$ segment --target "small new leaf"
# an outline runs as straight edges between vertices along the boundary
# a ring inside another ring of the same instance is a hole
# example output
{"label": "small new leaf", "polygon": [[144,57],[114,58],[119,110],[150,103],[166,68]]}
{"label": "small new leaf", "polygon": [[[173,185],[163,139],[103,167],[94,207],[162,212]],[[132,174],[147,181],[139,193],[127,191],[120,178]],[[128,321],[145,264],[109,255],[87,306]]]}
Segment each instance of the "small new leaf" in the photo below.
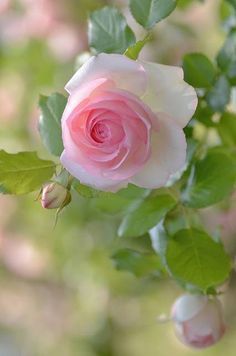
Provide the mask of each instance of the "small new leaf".
{"label": "small new leaf", "polygon": [[137,41],[134,45],[133,45],[127,48],[127,49],[124,54],[131,59],[136,60],[138,58],[139,54],[147,42],[150,41],[151,37],[151,35],[149,34],[142,40]]}

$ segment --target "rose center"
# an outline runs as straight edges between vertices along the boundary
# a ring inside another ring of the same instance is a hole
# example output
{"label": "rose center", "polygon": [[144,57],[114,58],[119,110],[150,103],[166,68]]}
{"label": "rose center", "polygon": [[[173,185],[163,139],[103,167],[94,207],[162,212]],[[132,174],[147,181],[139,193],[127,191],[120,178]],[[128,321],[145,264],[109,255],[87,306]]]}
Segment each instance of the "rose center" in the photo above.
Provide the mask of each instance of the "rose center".
{"label": "rose center", "polygon": [[108,127],[103,123],[96,123],[93,127],[91,131],[91,136],[95,142],[102,143],[108,139],[110,135],[110,131]]}

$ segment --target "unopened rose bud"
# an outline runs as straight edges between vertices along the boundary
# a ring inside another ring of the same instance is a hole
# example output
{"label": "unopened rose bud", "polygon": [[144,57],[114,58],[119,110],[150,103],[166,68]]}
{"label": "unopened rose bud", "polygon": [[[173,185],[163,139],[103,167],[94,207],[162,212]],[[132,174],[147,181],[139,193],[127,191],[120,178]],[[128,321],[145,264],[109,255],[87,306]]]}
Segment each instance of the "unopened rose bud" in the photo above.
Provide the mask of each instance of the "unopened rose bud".
{"label": "unopened rose bud", "polygon": [[44,186],[42,190],[41,199],[41,203],[43,208],[48,209],[61,209],[65,206],[69,204],[71,200],[71,195],[68,189],[66,188],[62,185],[56,182],[52,182]]}
{"label": "unopened rose bud", "polygon": [[196,348],[206,348],[216,343],[223,335],[225,331],[225,326],[223,318],[222,306],[218,298],[210,299],[206,296],[196,295],[184,295],[177,299],[172,308],[172,318],[174,322],[176,334],[180,341],[187,345]]}

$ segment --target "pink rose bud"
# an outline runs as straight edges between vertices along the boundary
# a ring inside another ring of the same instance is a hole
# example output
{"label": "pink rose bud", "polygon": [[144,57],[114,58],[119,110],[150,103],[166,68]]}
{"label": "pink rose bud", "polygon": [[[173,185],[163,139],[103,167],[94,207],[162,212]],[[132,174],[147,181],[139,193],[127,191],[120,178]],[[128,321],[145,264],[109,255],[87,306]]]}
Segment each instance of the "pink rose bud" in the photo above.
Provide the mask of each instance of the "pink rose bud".
{"label": "pink rose bud", "polygon": [[66,188],[62,185],[56,182],[52,182],[44,186],[42,190],[41,201],[42,207],[46,209],[55,209],[62,208],[69,204],[71,200],[71,195],[67,188]]}
{"label": "pink rose bud", "polygon": [[177,299],[172,308],[172,318],[175,324],[175,332],[180,341],[189,346],[196,348],[206,348],[216,343],[223,335],[225,331],[225,326],[222,313],[222,306],[218,298],[210,299],[206,296],[198,295],[184,295]]}

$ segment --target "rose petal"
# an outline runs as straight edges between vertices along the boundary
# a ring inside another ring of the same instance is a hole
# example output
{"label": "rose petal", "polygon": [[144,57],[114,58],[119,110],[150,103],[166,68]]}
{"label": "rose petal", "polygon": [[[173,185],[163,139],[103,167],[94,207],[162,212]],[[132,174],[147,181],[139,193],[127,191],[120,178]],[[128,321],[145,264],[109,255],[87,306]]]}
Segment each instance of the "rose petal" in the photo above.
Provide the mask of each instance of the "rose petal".
{"label": "rose petal", "polygon": [[182,68],[178,67],[157,64],[155,63],[142,62],[144,68],[148,77],[148,89],[142,99],[145,103],[147,103],[154,112],[160,111],[168,114],[182,127],[186,126],[196,110],[197,104],[197,96],[193,87],[184,82]]}
{"label": "rose petal", "polygon": [[201,311],[206,305],[209,299],[205,296],[199,295],[188,295],[186,294],[177,299],[173,307],[172,312],[172,318],[178,322],[184,322],[191,319]]}
{"label": "rose petal", "polygon": [[185,163],[186,153],[186,143],[185,136],[183,131],[176,122],[162,113],[158,113],[157,116],[159,120],[159,131],[153,131],[151,141],[151,154],[149,159],[138,174],[137,174],[131,179],[131,183],[146,188],[154,189],[165,185],[170,175],[183,167]]}
{"label": "rose petal", "polygon": [[130,91],[137,95],[142,95],[146,89],[147,81],[146,74],[141,64],[128,58],[125,56],[118,54],[107,54],[103,53],[96,56],[91,57],[74,75],[64,88],[71,94],[76,91],[85,83],[87,83],[96,79],[103,78],[110,79],[114,81],[117,87]]}
{"label": "rose petal", "polygon": [[[188,322],[189,326],[189,337],[190,341],[195,341],[196,335],[199,336],[199,340],[202,341],[199,345],[195,345],[204,347],[207,341],[211,344],[218,340],[221,335],[221,330],[224,328],[218,327],[222,325],[221,310],[221,304],[214,304],[217,302],[207,301],[203,308],[199,310],[197,314]],[[212,336],[212,340],[209,338],[203,338],[210,335]]]}
{"label": "rose petal", "polygon": [[96,189],[104,190],[105,191],[116,192],[121,189],[128,186],[128,181],[117,181],[110,179],[104,177],[97,172],[97,175],[92,175],[86,171],[78,164],[71,160],[71,158],[67,157],[65,150],[62,154],[60,159],[62,164],[68,171],[72,176],[76,178],[83,184],[91,186],[95,188]]}
{"label": "rose petal", "polygon": [[72,113],[74,109],[78,107],[80,111],[91,101],[96,94],[97,92],[110,88],[114,86],[114,84],[112,81],[105,78],[99,78],[101,79],[96,79],[87,83],[84,83],[83,88],[82,86],[73,91],[73,95],[69,96],[67,104],[63,114],[62,121],[63,124],[63,121],[67,120],[68,116]]}

